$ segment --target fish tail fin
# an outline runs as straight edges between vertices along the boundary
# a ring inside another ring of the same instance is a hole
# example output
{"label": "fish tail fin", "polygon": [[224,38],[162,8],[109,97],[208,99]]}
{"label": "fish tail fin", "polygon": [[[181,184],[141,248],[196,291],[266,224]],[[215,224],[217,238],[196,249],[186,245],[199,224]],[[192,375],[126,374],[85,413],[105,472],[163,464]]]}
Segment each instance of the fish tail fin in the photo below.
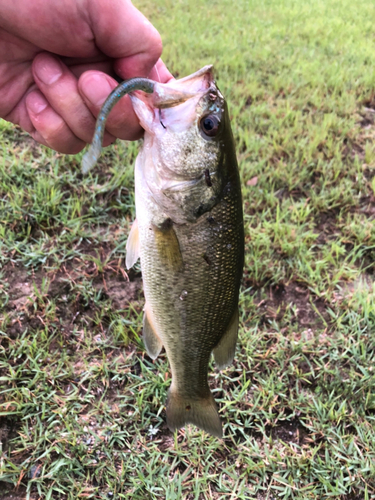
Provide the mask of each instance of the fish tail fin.
{"label": "fish tail fin", "polygon": [[204,430],[214,436],[222,438],[222,425],[218,413],[216,404],[210,390],[207,397],[195,399],[181,396],[178,392],[170,389],[167,402],[167,422],[168,426],[171,431],[184,427],[186,423],[191,423]]}

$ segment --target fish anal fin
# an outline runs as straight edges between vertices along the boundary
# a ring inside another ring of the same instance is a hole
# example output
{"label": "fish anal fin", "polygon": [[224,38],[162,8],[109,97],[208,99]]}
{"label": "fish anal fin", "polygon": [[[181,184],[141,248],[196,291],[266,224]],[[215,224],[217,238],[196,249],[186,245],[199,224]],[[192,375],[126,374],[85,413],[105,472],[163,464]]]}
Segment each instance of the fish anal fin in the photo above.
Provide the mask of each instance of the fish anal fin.
{"label": "fish anal fin", "polygon": [[235,353],[236,344],[238,335],[238,331],[239,317],[238,308],[236,308],[235,312],[234,312],[227,329],[218,344],[213,350],[213,353],[216,365],[219,369],[223,369],[231,364],[233,360]]}
{"label": "fish anal fin", "polygon": [[156,333],[152,314],[146,303],[144,310],[143,323],[143,339],[147,353],[152,359],[156,359],[160,353],[163,346],[162,342],[160,338]]}
{"label": "fish anal fin", "polygon": [[158,253],[162,264],[174,271],[180,271],[183,266],[183,261],[179,243],[177,235],[173,226],[173,222],[169,219],[167,219],[162,227],[153,226]]}
{"label": "fish anal fin", "polygon": [[173,431],[182,427],[189,423],[193,424],[210,434],[218,438],[222,438],[222,425],[218,414],[217,407],[211,392],[208,392],[207,398],[197,398],[193,399],[188,397],[184,397],[171,389],[169,391],[166,410],[167,414],[167,424],[170,430]]}
{"label": "fish anal fin", "polygon": [[126,266],[128,270],[137,262],[140,253],[139,248],[139,231],[137,219],[135,219],[132,225],[128,238],[126,246]]}

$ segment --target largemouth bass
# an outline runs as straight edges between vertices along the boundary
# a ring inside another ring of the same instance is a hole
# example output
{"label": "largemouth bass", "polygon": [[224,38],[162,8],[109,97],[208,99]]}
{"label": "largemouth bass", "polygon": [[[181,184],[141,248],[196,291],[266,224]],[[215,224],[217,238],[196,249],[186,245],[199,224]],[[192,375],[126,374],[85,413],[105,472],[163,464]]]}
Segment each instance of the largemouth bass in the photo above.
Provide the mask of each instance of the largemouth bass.
{"label": "largemouth bass", "polygon": [[133,107],[145,131],[143,145],[135,163],[135,188],[136,218],[128,238],[126,264],[129,269],[140,257],[146,303],[144,309],[143,337],[146,349],[151,358],[156,359],[164,345],[171,368],[172,378],[166,405],[168,427],[173,430],[191,423],[215,436],[222,437],[222,428],[216,405],[207,381],[209,359],[213,351],[216,367],[221,369],[229,365],[234,356],[238,330],[238,297],[244,257],[244,234],[240,180],[227,106],[213,79],[211,65],[189,76],[166,84],[154,83],[153,92],[148,94],[138,91],[131,93]]}

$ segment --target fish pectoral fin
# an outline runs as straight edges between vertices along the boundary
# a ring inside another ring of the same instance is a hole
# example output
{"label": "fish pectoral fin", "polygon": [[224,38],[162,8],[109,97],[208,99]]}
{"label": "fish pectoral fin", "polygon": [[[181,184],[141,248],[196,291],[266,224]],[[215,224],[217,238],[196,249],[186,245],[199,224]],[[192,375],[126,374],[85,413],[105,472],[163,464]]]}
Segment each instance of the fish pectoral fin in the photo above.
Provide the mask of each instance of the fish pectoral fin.
{"label": "fish pectoral fin", "polygon": [[156,359],[160,353],[163,346],[162,342],[160,338],[155,331],[155,328],[153,322],[152,314],[146,304],[144,309],[143,326],[143,339],[146,350],[148,354],[152,359]]}
{"label": "fish pectoral fin", "polygon": [[186,398],[171,389],[169,389],[166,411],[167,415],[167,424],[170,430],[173,431],[182,427],[189,423],[193,424],[214,436],[222,438],[222,425],[218,413],[216,404],[212,395],[209,390],[206,398],[200,398],[194,399],[187,397]]}
{"label": "fish pectoral fin", "polygon": [[137,261],[139,257],[139,231],[137,219],[135,219],[132,225],[128,238],[126,246],[126,266],[129,270]]}
{"label": "fish pectoral fin", "polygon": [[161,264],[165,267],[171,269],[176,272],[180,271],[183,267],[183,261],[178,238],[172,223],[167,225],[163,228],[153,227],[154,231],[157,248]]}
{"label": "fish pectoral fin", "polygon": [[214,359],[216,364],[219,369],[223,369],[231,364],[234,358],[236,345],[238,334],[239,317],[238,308],[236,308],[228,327],[218,344],[213,350]]}

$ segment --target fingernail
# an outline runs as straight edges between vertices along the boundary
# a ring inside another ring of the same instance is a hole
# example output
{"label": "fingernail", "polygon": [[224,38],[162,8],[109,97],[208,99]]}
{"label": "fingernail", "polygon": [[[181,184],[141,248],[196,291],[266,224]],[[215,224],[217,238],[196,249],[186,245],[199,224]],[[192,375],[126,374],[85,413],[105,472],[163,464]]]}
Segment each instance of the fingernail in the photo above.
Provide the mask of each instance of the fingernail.
{"label": "fingernail", "polygon": [[112,87],[106,78],[99,75],[91,75],[93,74],[85,76],[87,77],[82,76],[81,89],[84,95],[94,106],[99,107],[102,105],[114,87]]}
{"label": "fingernail", "polygon": [[55,58],[51,56],[45,56],[36,59],[34,66],[35,71],[39,79],[45,84],[50,85],[57,81],[61,76],[63,72],[62,66],[59,61]]}
{"label": "fingernail", "polygon": [[40,92],[31,92],[27,97],[27,106],[30,111],[35,114],[39,114],[40,113],[48,106],[48,102]]}

